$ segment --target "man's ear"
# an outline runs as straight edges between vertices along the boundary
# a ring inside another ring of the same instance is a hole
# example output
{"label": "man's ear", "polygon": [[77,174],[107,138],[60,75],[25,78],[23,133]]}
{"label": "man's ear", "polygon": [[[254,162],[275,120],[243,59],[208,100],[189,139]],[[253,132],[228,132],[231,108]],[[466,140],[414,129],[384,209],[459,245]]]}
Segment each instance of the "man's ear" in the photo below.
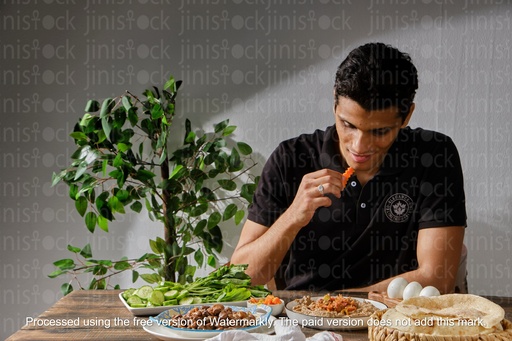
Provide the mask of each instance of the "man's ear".
{"label": "man's ear", "polygon": [[401,128],[406,128],[411,118],[413,112],[415,108],[415,103],[412,103],[410,107],[409,112],[404,120],[402,125]]}

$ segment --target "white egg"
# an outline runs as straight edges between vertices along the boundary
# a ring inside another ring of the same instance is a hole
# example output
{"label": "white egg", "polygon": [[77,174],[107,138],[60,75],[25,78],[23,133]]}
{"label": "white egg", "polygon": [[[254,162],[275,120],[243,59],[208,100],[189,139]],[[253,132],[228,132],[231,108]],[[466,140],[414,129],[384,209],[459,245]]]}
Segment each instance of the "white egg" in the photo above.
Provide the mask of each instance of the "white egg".
{"label": "white egg", "polygon": [[436,288],[433,286],[427,286],[423,288],[419,294],[419,296],[424,296],[429,297],[434,296],[438,296],[440,295],[440,291]]}
{"label": "white egg", "polygon": [[421,284],[415,281],[410,283],[405,287],[405,288],[403,292],[403,299],[405,300],[409,298],[419,296],[420,293],[422,289],[423,288]]}
{"label": "white egg", "polygon": [[402,277],[398,277],[394,279],[388,284],[387,290],[387,294],[389,298],[402,298],[405,287],[408,285],[408,281]]}

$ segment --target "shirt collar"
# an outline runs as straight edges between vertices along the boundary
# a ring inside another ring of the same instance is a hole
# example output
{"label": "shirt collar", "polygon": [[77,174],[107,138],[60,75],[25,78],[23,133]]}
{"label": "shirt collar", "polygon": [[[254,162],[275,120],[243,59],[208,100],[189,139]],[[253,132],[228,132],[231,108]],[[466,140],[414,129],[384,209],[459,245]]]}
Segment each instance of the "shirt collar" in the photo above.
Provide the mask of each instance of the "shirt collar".
{"label": "shirt collar", "polygon": [[[343,173],[348,168],[348,164],[339,151],[339,138],[335,127],[334,125],[327,128],[323,138],[320,156],[320,165],[324,168],[328,168]],[[407,128],[403,129],[400,129],[397,138],[390,147],[386,155],[378,173],[380,175],[391,175],[400,173],[407,162],[407,158],[403,158],[402,155],[405,151],[404,144],[406,140],[406,130],[411,128]]]}

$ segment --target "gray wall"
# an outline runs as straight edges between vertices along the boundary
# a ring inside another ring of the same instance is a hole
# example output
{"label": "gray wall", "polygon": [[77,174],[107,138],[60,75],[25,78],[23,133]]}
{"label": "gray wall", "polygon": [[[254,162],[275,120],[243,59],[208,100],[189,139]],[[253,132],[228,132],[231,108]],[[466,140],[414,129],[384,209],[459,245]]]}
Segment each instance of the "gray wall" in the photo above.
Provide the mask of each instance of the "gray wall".
{"label": "gray wall", "polygon": [[[77,213],[64,185],[50,186],[51,174],[67,166],[74,142],[67,136],[89,99],[122,94],[126,88],[137,94],[154,84],[161,85],[171,73],[184,82],[179,103],[179,118],[189,117],[197,127],[210,128],[213,123],[228,118],[238,127],[236,138],[247,141],[253,146],[261,165],[281,140],[332,124],[332,87],[335,68],[350,49],[369,41],[384,41],[410,53],[420,72],[421,85],[417,97],[417,108],[410,125],[438,130],[450,135],[458,146],[464,168],[468,214],[466,241],[469,251],[468,267],[470,291],[475,294],[512,296],[511,251],[512,202],[511,151],[511,1],[451,1],[445,0],[401,1],[287,0],[279,1],[221,0],[57,1],[4,1],[0,8],[0,296],[0,336],[4,338],[22,326],[27,316],[37,316],[60,298],[59,287],[62,281],[47,279],[55,260],[68,257],[67,244],[82,246],[89,242],[93,244],[96,257],[138,256],[150,250],[146,240],[162,234],[159,225],[151,223],[145,214],[122,217],[112,226],[108,234],[101,231],[90,234]],[[227,226],[225,230],[226,245],[223,258],[228,259],[238,239],[239,227]],[[131,286],[129,275],[119,279],[124,287]],[[177,124],[177,135],[182,132],[180,119]]]}

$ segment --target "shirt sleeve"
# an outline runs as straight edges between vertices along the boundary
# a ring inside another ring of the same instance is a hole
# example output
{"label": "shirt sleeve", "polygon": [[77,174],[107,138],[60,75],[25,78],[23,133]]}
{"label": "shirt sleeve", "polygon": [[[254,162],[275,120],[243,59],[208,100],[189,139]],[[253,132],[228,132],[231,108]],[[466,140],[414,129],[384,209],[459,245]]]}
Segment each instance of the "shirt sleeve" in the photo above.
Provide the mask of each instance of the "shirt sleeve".
{"label": "shirt sleeve", "polygon": [[455,145],[449,137],[444,136],[444,140],[438,143],[429,145],[432,149],[425,151],[421,157],[421,162],[426,168],[425,176],[421,184],[421,193],[423,198],[420,202],[420,210],[419,229],[423,228],[449,226],[466,226],[466,211],[463,174],[459,155]]}
{"label": "shirt sleeve", "polygon": [[288,194],[285,178],[286,171],[282,163],[286,156],[286,152],[281,144],[270,156],[264,167],[257,187],[253,198],[253,202],[249,208],[248,219],[259,224],[269,227],[273,224],[286,209],[289,205],[287,198]]}

